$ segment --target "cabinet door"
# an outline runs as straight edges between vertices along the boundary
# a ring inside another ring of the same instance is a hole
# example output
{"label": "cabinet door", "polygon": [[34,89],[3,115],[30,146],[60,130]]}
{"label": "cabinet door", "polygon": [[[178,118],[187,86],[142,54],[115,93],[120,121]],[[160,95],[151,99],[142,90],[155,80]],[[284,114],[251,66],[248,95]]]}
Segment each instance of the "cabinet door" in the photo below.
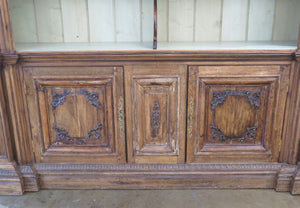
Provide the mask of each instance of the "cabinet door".
{"label": "cabinet door", "polygon": [[185,154],[186,100],[186,70],[184,66],[176,65],[165,65],[152,63],[151,65],[135,65],[125,69],[126,103],[127,132],[128,144],[128,160],[132,163],[183,163]]}
{"label": "cabinet door", "polygon": [[240,66],[193,66],[189,67],[188,108],[187,145],[187,162],[256,162],[277,161],[279,155],[284,112],[287,93],[290,66],[269,65],[263,66]]}
{"label": "cabinet door", "polygon": [[119,67],[35,67],[23,69],[24,76],[29,119],[30,120],[33,148],[37,162],[74,163],[125,163],[126,159],[125,152],[125,147],[123,97],[123,68]]}

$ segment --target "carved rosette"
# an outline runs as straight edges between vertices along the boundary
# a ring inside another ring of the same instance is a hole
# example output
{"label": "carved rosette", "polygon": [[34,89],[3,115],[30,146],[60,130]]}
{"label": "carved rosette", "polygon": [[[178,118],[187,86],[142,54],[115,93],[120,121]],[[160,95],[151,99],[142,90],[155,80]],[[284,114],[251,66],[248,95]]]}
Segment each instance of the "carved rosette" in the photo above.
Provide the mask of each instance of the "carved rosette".
{"label": "carved rosette", "polygon": [[157,136],[161,121],[160,114],[160,106],[157,100],[155,100],[153,105],[152,112],[152,117],[151,119],[153,131],[152,132],[152,137],[156,137]]}
{"label": "carved rosette", "polygon": [[[255,109],[259,109],[260,105],[259,99],[260,95],[260,92],[251,93],[250,91],[240,91],[242,92],[237,91],[233,91],[227,90],[229,91],[219,92],[214,92],[213,95],[213,99],[211,103],[211,107],[213,114],[213,120],[215,116],[215,109],[218,105],[222,105],[225,101],[228,95],[229,96],[246,96],[248,101]],[[214,121],[213,121],[210,126],[212,131],[211,137],[214,139],[218,139],[221,141],[223,141],[235,139],[239,139],[240,142],[245,142],[249,140],[251,140],[255,141],[256,138],[257,126],[249,127],[246,128],[246,130],[240,138],[236,138],[230,137],[225,136],[223,132],[215,125]]]}

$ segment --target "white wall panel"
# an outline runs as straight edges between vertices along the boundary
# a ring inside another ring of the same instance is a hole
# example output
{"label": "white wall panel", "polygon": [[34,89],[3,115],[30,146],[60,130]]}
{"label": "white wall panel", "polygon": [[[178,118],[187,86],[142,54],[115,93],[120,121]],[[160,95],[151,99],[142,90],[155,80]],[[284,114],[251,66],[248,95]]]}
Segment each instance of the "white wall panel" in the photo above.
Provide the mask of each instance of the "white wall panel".
{"label": "white wall panel", "polygon": [[248,40],[251,41],[263,41],[272,40],[273,21],[274,19],[275,0],[251,0],[250,2],[249,15],[248,36]]}
{"label": "white wall panel", "polygon": [[114,0],[88,0],[89,21],[90,35],[90,41],[93,42],[114,42],[115,40],[115,21],[114,4]]}
{"label": "white wall panel", "polygon": [[120,42],[133,41],[131,42],[137,41],[141,41],[141,21],[140,4],[140,0],[116,0],[116,33],[117,41]]}
{"label": "white wall panel", "polygon": [[88,29],[88,23],[87,8],[86,1],[84,0],[61,0],[62,12],[63,22],[63,26],[64,38],[65,42],[88,42],[89,40]]}
{"label": "white wall panel", "polygon": [[224,0],[223,5],[223,12],[222,33],[222,41],[244,41],[246,38],[247,17],[248,15],[248,0]]}
{"label": "white wall panel", "polygon": [[196,4],[195,27],[195,40],[198,41],[219,41],[220,37],[221,19],[221,12],[222,0],[209,0],[211,1],[203,0],[196,0]]}
{"label": "white wall panel", "polygon": [[179,42],[184,41],[193,41],[194,37],[194,0],[169,0],[169,41]]}
{"label": "white wall panel", "polygon": [[14,0],[10,2],[11,15],[13,26],[13,30],[15,42],[38,42],[36,27],[35,11],[34,7],[33,0]]}
{"label": "white wall panel", "polygon": [[36,15],[38,32],[38,38],[39,42],[63,42],[62,20],[61,9],[60,1],[58,0],[35,0]]}

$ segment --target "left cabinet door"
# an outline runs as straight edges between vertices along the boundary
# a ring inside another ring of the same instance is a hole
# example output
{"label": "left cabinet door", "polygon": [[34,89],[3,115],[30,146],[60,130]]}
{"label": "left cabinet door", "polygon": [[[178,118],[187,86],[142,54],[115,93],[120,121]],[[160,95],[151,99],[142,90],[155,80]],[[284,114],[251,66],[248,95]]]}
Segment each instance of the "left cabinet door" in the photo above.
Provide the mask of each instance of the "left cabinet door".
{"label": "left cabinet door", "polygon": [[22,69],[26,96],[27,112],[29,118],[32,138],[32,146],[35,156],[36,162],[55,163],[126,163],[125,146],[124,118],[123,75],[123,67],[30,67]]}

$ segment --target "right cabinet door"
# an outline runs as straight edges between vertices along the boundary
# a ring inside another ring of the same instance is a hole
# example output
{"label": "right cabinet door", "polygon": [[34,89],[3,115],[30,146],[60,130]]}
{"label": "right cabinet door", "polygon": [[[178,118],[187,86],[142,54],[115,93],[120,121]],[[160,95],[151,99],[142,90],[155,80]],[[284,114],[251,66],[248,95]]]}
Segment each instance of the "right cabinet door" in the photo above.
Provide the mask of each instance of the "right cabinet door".
{"label": "right cabinet door", "polygon": [[278,160],[280,150],[283,121],[287,92],[289,81],[290,65],[264,65],[260,66],[254,65],[241,65],[229,66],[223,65],[221,66],[190,66],[189,71],[187,133],[187,162],[191,163],[204,162],[274,162]]}

